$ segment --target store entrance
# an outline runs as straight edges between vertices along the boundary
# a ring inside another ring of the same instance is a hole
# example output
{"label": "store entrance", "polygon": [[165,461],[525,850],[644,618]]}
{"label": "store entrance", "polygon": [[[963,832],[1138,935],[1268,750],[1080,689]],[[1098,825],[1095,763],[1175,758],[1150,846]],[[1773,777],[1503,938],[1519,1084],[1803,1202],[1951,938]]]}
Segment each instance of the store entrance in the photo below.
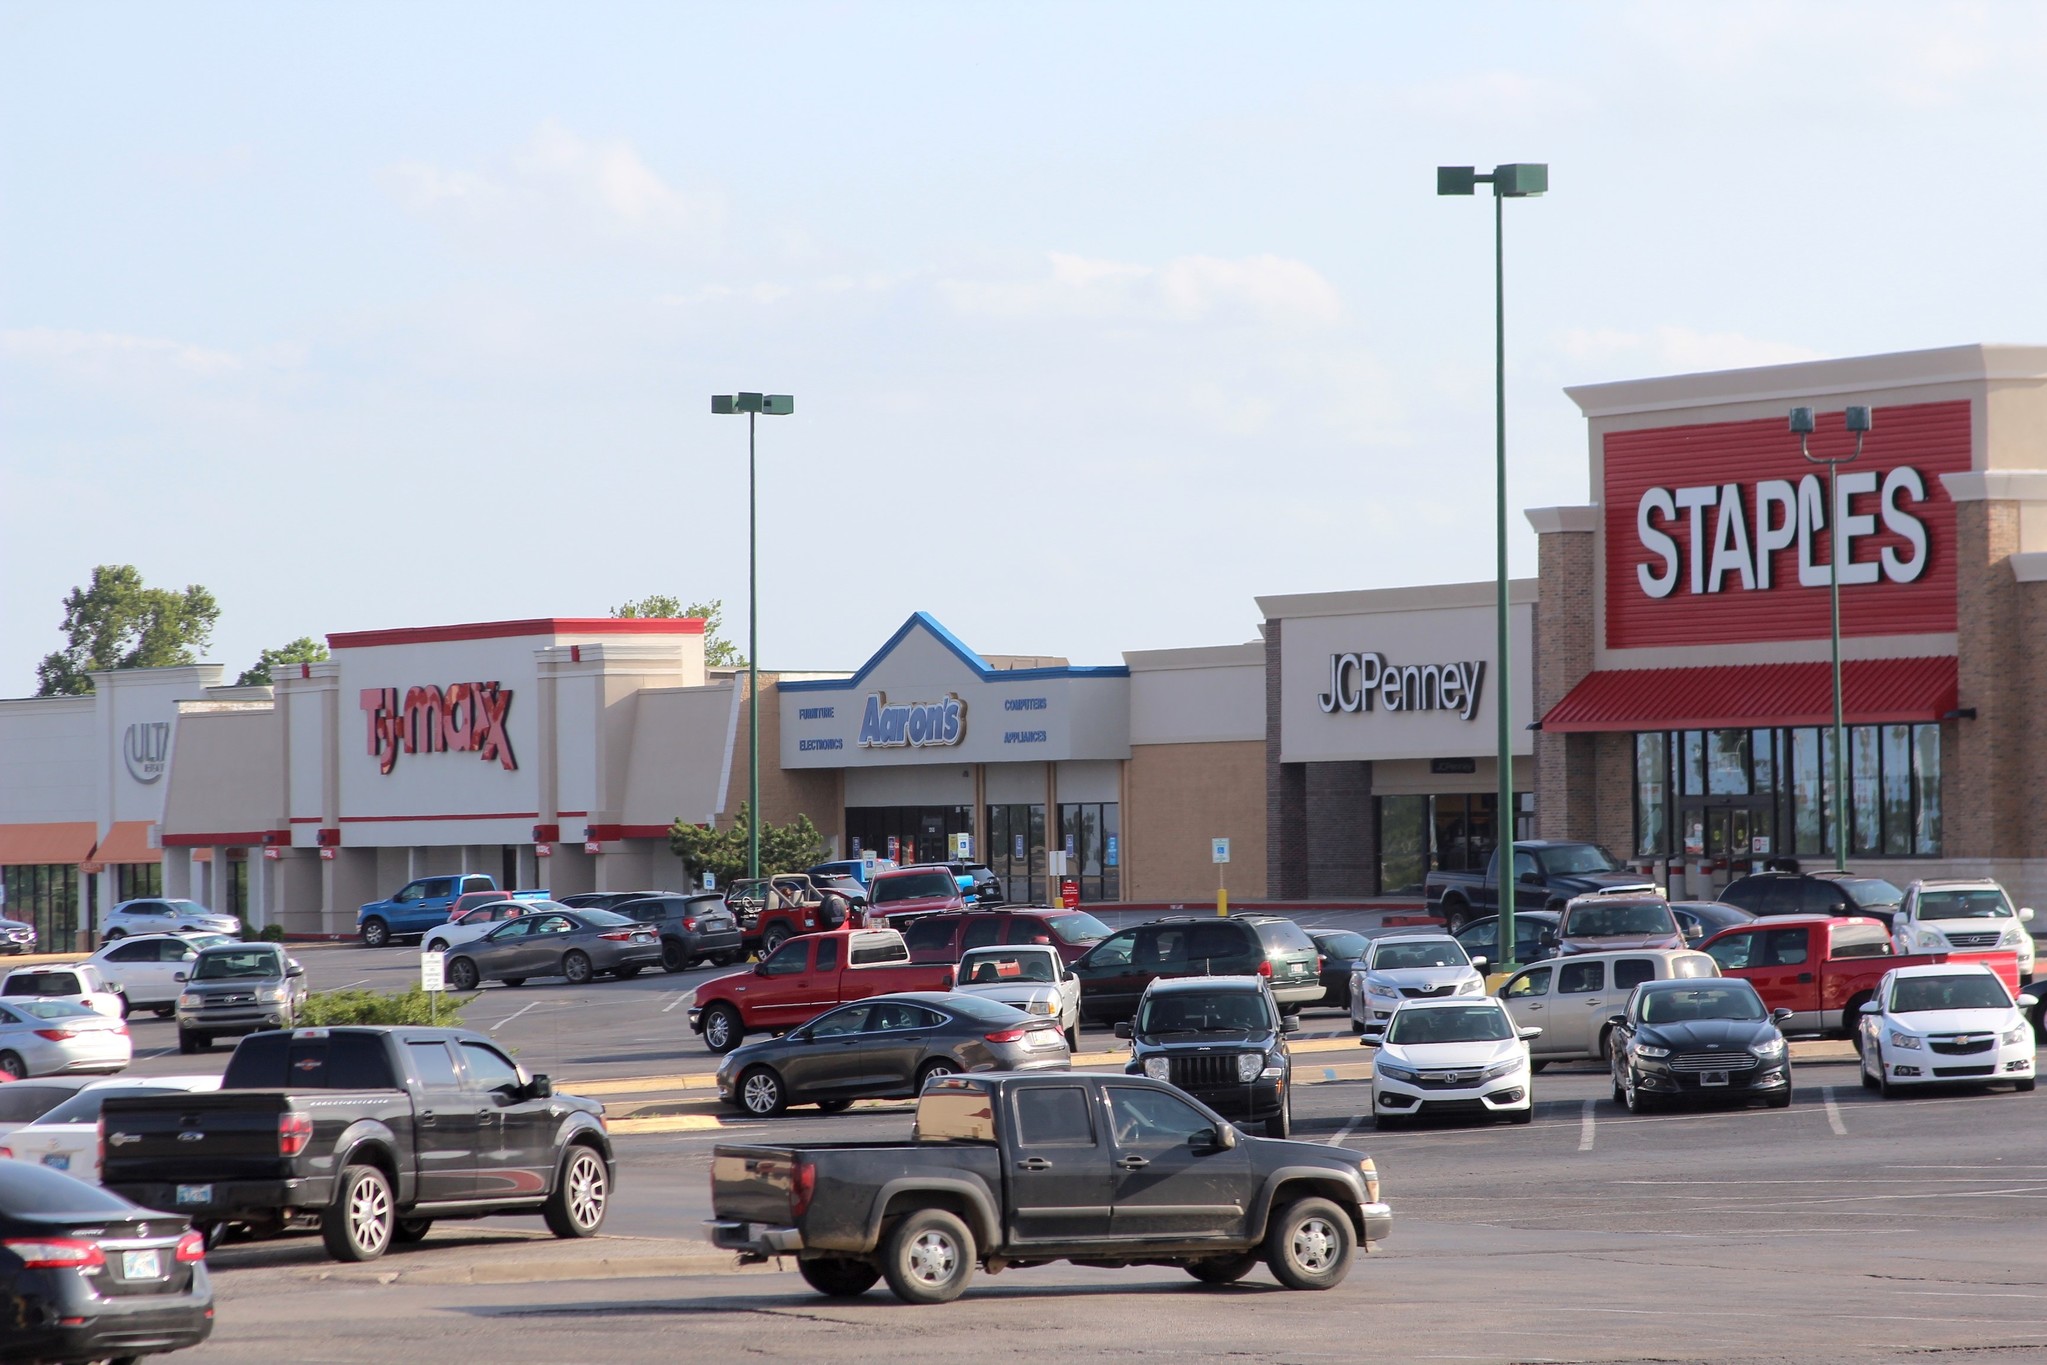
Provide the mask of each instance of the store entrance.
{"label": "store entrance", "polygon": [[1697,869],[1697,878],[1705,884],[1692,886],[1690,894],[1716,896],[1729,882],[1760,867],[1773,848],[1772,809],[1768,800],[1708,799],[1686,803],[1684,818],[1686,862]]}

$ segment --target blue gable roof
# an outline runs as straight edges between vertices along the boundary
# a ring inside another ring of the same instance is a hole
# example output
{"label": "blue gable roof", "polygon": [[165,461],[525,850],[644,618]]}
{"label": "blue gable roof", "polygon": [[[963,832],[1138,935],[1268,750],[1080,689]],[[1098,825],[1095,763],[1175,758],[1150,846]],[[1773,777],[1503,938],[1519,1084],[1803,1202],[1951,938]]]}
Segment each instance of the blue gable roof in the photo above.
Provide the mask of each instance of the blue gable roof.
{"label": "blue gable roof", "polygon": [[781,691],[823,691],[856,689],[891,652],[915,629],[922,628],[941,643],[983,682],[1075,678],[1127,678],[1130,672],[1126,666],[1067,666],[1021,669],[995,669],[929,614],[920,611],[912,614],[879,650],[849,679],[796,680],[778,684]]}

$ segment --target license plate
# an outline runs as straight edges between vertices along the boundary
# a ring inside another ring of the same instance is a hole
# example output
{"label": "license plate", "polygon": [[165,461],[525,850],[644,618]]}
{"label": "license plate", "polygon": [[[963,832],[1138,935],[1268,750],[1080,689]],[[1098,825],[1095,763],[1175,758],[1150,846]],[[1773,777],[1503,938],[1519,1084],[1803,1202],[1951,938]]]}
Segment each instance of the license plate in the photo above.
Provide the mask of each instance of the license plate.
{"label": "license plate", "polygon": [[132,1280],[143,1279],[161,1279],[164,1275],[160,1249],[126,1251],[122,1253],[122,1274],[124,1279]]}
{"label": "license plate", "polygon": [[636,934],[632,941],[636,943],[648,943],[653,941],[653,936],[650,934]]}
{"label": "license plate", "polygon": [[1304,963],[1295,963],[1293,966],[1293,975],[1307,975],[1311,973],[1310,967]]}
{"label": "license plate", "polygon": [[1725,1086],[1729,1084],[1729,1075],[1727,1071],[1722,1070],[1701,1072],[1700,1080],[1701,1086]]}
{"label": "license plate", "polygon": [[177,1185],[175,1193],[177,1203],[181,1205],[199,1205],[210,1204],[213,1199],[213,1188],[210,1183],[200,1185]]}
{"label": "license plate", "polygon": [[43,1156],[41,1160],[46,1167],[61,1171],[67,1171],[70,1164],[70,1155],[63,1153],[50,1153]]}
{"label": "license plate", "polygon": [[1035,1030],[1028,1039],[1027,1045],[1033,1048],[1046,1048],[1058,1046],[1062,1040],[1061,1035],[1051,1030]]}

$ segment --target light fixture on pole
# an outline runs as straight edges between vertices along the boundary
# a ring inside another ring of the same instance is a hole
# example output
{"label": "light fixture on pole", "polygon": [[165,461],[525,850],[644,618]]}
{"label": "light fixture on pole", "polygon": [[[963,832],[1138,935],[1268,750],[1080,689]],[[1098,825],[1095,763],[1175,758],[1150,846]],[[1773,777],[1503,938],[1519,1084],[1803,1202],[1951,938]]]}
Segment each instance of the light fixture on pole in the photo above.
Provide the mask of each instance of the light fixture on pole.
{"label": "light fixture on pole", "polygon": [[759,829],[761,820],[759,786],[759,756],[757,598],[755,418],[759,415],[787,415],[793,413],[793,396],[744,393],[712,396],[712,412],[718,415],[745,413],[749,420],[749,531],[748,668],[749,762],[748,807],[749,818],[748,855],[749,877],[759,878]]}
{"label": "light fixture on pole", "polygon": [[1814,408],[1802,406],[1790,410],[1789,430],[1798,436],[1802,455],[1808,462],[1828,466],[1827,527],[1829,546],[1830,633],[1832,676],[1833,726],[1831,772],[1835,870],[1846,872],[1847,818],[1847,792],[1845,784],[1845,740],[1839,576],[1847,544],[1838,531],[1843,510],[1837,495],[1838,466],[1858,460],[1872,423],[1870,407],[1852,404],[1844,410],[1845,429],[1855,435],[1854,453],[1844,456],[1815,456],[1808,446],[1816,427]]}
{"label": "light fixture on pole", "polygon": [[1518,882],[1512,871],[1516,821],[1512,774],[1510,630],[1507,552],[1506,431],[1505,402],[1503,200],[1538,196],[1547,192],[1547,165],[1542,163],[1499,164],[1490,175],[1477,173],[1475,167],[1438,167],[1438,195],[1471,196],[1478,184],[1491,184],[1495,201],[1496,371],[1496,662],[1497,768],[1495,881],[1498,893],[1497,954],[1503,961],[1493,964],[1495,970],[1511,970],[1517,966],[1514,889]]}

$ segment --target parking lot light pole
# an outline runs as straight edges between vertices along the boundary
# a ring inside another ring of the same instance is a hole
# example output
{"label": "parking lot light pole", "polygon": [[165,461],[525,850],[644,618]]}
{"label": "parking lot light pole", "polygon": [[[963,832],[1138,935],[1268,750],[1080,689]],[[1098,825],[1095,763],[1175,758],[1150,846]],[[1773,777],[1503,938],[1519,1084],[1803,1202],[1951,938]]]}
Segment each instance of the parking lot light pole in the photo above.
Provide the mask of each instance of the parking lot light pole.
{"label": "parking lot light pole", "polygon": [[1540,196],[1547,191],[1547,165],[1543,163],[1498,164],[1491,174],[1478,174],[1474,167],[1438,167],[1438,195],[1474,195],[1476,184],[1491,184],[1495,201],[1496,369],[1496,664],[1497,769],[1495,878],[1498,895],[1497,941],[1495,971],[1511,971],[1517,968],[1514,894],[1517,881],[1512,871],[1516,826],[1512,773],[1510,631],[1507,538],[1506,431],[1505,397],[1503,204],[1505,199]]}
{"label": "parking lot light pole", "polygon": [[1839,574],[1845,552],[1839,526],[1842,511],[1837,492],[1838,466],[1854,462],[1862,454],[1864,441],[1872,426],[1870,407],[1854,404],[1844,409],[1845,430],[1856,434],[1854,453],[1844,456],[1813,456],[1808,445],[1815,428],[1814,408],[1802,406],[1791,409],[1788,429],[1798,436],[1802,457],[1812,464],[1825,464],[1828,469],[1827,507],[1829,550],[1830,629],[1833,715],[1833,750],[1830,773],[1834,797],[1831,812],[1835,827],[1834,849],[1836,870],[1845,873],[1848,805],[1845,781],[1845,737],[1841,647]]}
{"label": "parking lot light pole", "polygon": [[757,491],[755,448],[755,420],[758,415],[787,415],[793,413],[793,396],[742,392],[734,395],[714,395],[711,400],[713,414],[727,415],[744,412],[748,417],[749,545],[748,708],[749,721],[748,842],[749,878],[760,877],[759,841],[760,811],[759,777],[760,771],[758,697],[758,612],[756,535]]}

